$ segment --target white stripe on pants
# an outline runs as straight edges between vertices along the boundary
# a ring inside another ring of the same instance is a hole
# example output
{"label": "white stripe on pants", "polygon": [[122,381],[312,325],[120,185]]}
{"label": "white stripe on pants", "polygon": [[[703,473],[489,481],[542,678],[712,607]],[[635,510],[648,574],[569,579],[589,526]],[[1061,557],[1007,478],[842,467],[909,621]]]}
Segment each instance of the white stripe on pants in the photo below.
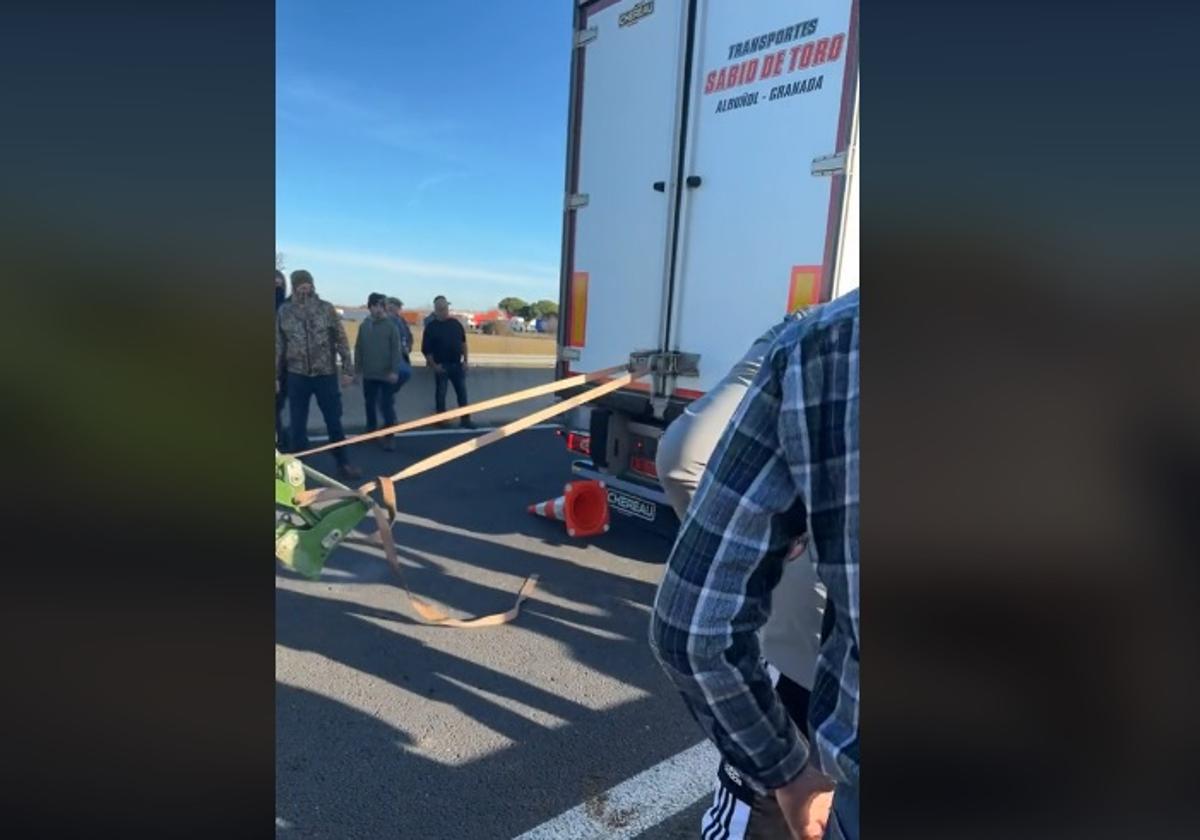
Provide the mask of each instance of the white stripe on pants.
{"label": "white stripe on pants", "polygon": [[736,798],[726,787],[718,783],[712,806],[703,816],[701,824],[701,840],[744,840],[750,814],[750,805]]}
{"label": "white stripe on pants", "polygon": [[[713,805],[705,812],[701,822],[701,840],[744,840],[751,812],[751,806],[734,796],[721,780],[722,765],[718,762],[716,787],[713,798]],[[780,671],[767,662],[767,669],[773,686],[777,686],[780,678]]]}

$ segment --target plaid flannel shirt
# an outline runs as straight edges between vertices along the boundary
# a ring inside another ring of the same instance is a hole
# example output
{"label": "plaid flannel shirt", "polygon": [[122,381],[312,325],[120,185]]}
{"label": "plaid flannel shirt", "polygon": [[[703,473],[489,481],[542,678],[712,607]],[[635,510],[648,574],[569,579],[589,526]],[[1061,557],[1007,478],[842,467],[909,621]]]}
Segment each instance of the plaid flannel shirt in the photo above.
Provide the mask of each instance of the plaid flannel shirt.
{"label": "plaid flannel shirt", "polygon": [[858,293],[857,289],[788,326],[777,338],[717,448],[683,524],[656,597],[650,637],[654,653],[726,760],[762,791],[781,787],[799,774],[809,759],[809,745],[790,720],[775,692],[761,654],[758,631],[766,621],[792,539],[807,529],[818,576],[827,588],[826,619],[809,709],[809,728],[816,738],[817,767],[840,783],[858,786],[859,608],[858,523],[859,430]]}

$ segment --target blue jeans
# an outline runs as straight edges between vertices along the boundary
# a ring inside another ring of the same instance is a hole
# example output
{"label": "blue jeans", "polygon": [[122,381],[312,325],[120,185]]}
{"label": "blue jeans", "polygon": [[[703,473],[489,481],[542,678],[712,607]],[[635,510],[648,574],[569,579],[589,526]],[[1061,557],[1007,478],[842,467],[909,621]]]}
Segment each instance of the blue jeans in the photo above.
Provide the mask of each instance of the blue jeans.
{"label": "blue jeans", "polygon": [[[345,436],[341,421],[342,413],[341,393],[337,375],[307,376],[288,372],[287,381],[287,398],[290,405],[291,426],[289,432],[290,451],[299,452],[308,449],[307,424],[311,397],[315,396],[326,425],[331,443],[344,440]],[[348,463],[347,446],[333,449],[333,454],[339,465]]]}
{"label": "blue jeans", "polygon": [[278,378],[279,390],[275,398],[275,415],[276,445],[280,452],[288,451],[287,433],[282,420],[282,412],[287,399],[287,374],[280,374]]}
{"label": "blue jeans", "polygon": [[373,431],[380,427],[377,424],[377,408],[381,411],[385,427],[397,425],[397,419],[394,402],[395,386],[386,380],[364,379],[363,386],[367,431]]}
{"label": "blue jeans", "polygon": [[825,840],[859,840],[860,835],[859,826],[859,789],[840,785],[836,788],[832,809],[825,833]]}
{"label": "blue jeans", "polygon": [[[446,411],[446,403],[447,383],[452,384],[454,388],[458,407],[462,407],[468,404],[468,399],[465,380],[465,372],[461,363],[441,365],[444,373],[435,373],[435,403],[437,414]],[[469,414],[461,419],[469,421]]]}

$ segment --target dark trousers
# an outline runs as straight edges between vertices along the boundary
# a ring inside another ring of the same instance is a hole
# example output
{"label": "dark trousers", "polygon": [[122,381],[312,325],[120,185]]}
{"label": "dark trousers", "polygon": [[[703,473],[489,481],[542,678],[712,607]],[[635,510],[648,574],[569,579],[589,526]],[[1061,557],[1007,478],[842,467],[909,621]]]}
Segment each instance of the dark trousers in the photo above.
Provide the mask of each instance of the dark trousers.
{"label": "dark trousers", "polygon": [[397,424],[394,399],[396,388],[393,384],[384,380],[364,379],[363,384],[367,431],[373,431],[378,428],[377,421],[377,408],[382,414],[385,426],[393,426]]}
{"label": "dark trousers", "polygon": [[[701,818],[701,836],[727,838],[731,840],[775,840],[791,837],[790,831],[779,806],[773,795],[762,796],[756,793],[726,761],[722,760],[718,768],[718,778],[712,806]],[[800,731],[807,733],[807,715],[810,692],[781,674],[776,685],[776,691],[787,712]]]}
{"label": "dark trousers", "polygon": [[275,397],[275,413],[276,447],[282,452],[288,451],[288,444],[286,431],[284,427],[282,418],[283,408],[287,400],[287,379],[286,374],[281,374],[278,379],[279,383],[279,390]]}
{"label": "dark trousers", "polygon": [[[290,447],[292,452],[299,452],[308,449],[307,426],[310,398],[315,396],[326,425],[330,441],[335,442],[345,439],[341,418],[342,414],[341,394],[337,375],[305,376],[289,372],[288,376],[287,398],[290,404]],[[331,451],[339,464],[348,463],[347,447],[341,447]]]}
{"label": "dark trousers", "polygon": [[[468,404],[468,399],[465,378],[465,373],[461,364],[442,364],[443,373],[435,373],[435,399],[436,411],[440,413],[446,411],[446,403],[447,383],[452,384],[454,388],[458,407],[462,407]],[[466,415],[461,419],[468,420],[470,415]]]}

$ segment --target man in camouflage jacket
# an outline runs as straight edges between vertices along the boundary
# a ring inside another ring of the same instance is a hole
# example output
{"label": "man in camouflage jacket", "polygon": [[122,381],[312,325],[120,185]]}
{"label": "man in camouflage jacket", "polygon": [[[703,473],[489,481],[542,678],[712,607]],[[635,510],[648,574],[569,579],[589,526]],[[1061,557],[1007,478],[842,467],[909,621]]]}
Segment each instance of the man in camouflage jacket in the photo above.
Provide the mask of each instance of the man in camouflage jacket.
{"label": "man in camouflage jacket", "polygon": [[[341,387],[352,382],[353,372],[348,341],[341,319],[333,305],[316,296],[312,275],[308,271],[298,270],[291,273],[292,296],[278,309],[275,346],[277,370],[282,364],[286,371],[288,401],[290,409],[290,448],[294,453],[308,449],[307,422],[311,397],[315,396],[326,425],[331,443],[345,439],[342,421]],[[333,450],[341,478],[360,478],[361,472],[349,463],[347,446]],[[339,386],[338,369],[340,356],[342,378]]]}

